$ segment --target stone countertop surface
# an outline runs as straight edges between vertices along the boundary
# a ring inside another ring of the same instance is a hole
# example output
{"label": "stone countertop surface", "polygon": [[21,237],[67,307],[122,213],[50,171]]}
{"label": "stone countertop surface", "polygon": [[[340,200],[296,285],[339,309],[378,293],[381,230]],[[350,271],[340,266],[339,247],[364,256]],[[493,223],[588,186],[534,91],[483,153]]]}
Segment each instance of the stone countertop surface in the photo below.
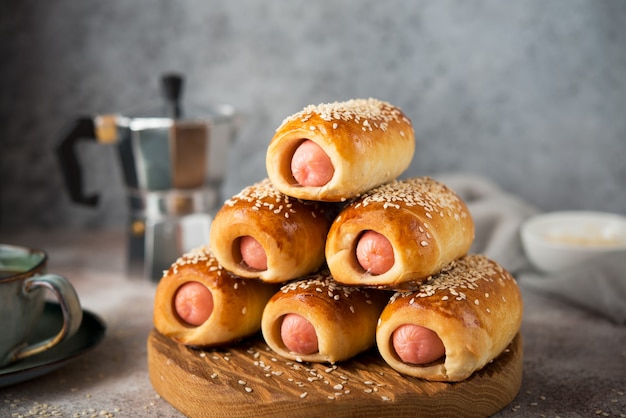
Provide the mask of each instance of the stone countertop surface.
{"label": "stone countertop surface", "polygon": [[[67,277],[76,288],[84,308],[100,317],[106,324],[106,335],[98,345],[60,368],[42,376],[0,389],[0,416],[127,417],[147,416],[158,417],[178,417],[182,415],[155,392],[149,380],[146,353],[146,340],[152,328],[152,304],[156,285],[148,280],[127,276],[125,231],[119,230],[75,231],[27,231],[0,235],[1,242],[44,248],[50,256],[48,271]],[[582,417],[599,416],[626,417],[626,327],[612,323],[604,318],[556,299],[531,292],[521,284],[525,307],[522,331],[524,346],[524,372],[521,390],[515,400],[495,416],[562,417]]]}

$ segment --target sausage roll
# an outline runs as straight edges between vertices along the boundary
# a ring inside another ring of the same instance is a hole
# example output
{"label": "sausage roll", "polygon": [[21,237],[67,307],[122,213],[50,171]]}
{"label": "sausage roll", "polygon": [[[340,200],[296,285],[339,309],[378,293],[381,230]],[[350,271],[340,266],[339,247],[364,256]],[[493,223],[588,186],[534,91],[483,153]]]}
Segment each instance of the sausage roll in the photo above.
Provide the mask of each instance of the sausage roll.
{"label": "sausage roll", "polygon": [[273,136],[266,153],[266,165],[268,176],[280,191],[288,195],[303,199],[325,201],[343,201],[397,177],[408,167],[413,157],[415,146],[414,131],[411,122],[400,109],[388,103],[370,98],[307,106],[301,111],[285,119]]}
{"label": "sausage roll", "polygon": [[278,286],[260,282],[239,278],[231,274],[220,266],[207,247],[201,247],[185,254],[173,263],[169,269],[165,272],[156,289],[153,318],[155,328],[162,334],[180,343],[191,346],[217,346],[236,341],[260,331],[262,313],[267,301],[277,290]]}
{"label": "sausage roll", "polygon": [[284,195],[275,188],[269,180],[265,180],[249,186],[227,201],[217,213],[212,224],[210,234],[210,248],[222,266],[241,277],[259,279],[266,282],[277,283],[303,276],[319,269],[324,262],[324,252],[326,236],[332,220],[332,209],[326,204],[315,202],[307,202]]}
{"label": "sausage roll", "polygon": [[520,330],[523,311],[522,298],[515,279],[500,265],[482,255],[469,255],[453,262],[438,274],[433,276],[416,290],[396,292],[382,313],[378,322],[376,338],[379,351],[384,360],[394,369],[404,374],[433,381],[455,382],[463,380],[498,356],[511,342]]}
{"label": "sausage roll", "polygon": [[317,362],[336,362],[346,360],[373,346],[375,342],[375,329],[378,318],[389,298],[388,294],[380,290],[343,286],[336,283],[326,270],[284,285],[269,301],[263,313],[262,322],[262,334],[269,347],[282,357],[298,361]]}
{"label": "sausage roll", "polygon": [[422,281],[438,271],[453,260],[467,254],[474,240],[474,225],[470,212],[461,198],[445,185],[428,177],[419,177],[401,181],[393,181],[367,192],[347,205],[335,219],[328,234],[325,253],[329,269],[335,280],[344,284],[399,288],[402,283]]}

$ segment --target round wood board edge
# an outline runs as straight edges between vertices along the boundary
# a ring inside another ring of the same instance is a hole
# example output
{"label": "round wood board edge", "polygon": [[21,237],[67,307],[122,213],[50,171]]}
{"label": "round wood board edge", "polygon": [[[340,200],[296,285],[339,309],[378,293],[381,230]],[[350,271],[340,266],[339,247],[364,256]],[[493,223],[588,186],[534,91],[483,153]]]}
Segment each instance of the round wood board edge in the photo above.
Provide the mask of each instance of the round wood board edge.
{"label": "round wood board edge", "polygon": [[157,393],[169,403],[188,417],[276,417],[381,417],[488,416],[497,412],[513,401],[521,387],[523,358],[522,335],[518,334],[508,348],[496,359],[464,381],[455,383],[431,382],[401,375],[386,364],[374,348],[347,361],[335,365],[292,362],[282,358],[271,351],[260,336],[255,337],[225,348],[199,350],[177,343],[152,329],[147,342],[148,365],[150,381]]}

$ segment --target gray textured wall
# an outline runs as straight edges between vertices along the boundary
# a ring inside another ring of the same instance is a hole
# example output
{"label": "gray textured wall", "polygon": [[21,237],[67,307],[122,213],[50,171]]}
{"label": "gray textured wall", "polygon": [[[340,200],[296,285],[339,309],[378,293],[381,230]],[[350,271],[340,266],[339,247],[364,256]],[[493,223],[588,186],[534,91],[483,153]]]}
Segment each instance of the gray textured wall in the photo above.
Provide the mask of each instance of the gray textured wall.
{"label": "gray textured wall", "polygon": [[462,170],[487,176],[501,186],[545,210],[574,208],[626,212],[626,2],[619,0],[434,1],[392,0],[387,1],[355,0],[312,1],[97,0],[17,1],[0,2],[0,225],[6,229],[30,226],[95,226],[120,225],[126,222],[126,201],[119,168],[111,148],[85,145],[81,152],[89,169],[88,188],[102,193],[101,205],[95,210],[73,205],[66,194],[54,152],[59,131],[75,116],[126,110],[158,99],[158,77],[165,71],[182,71],[187,75],[188,101],[231,103],[247,115],[233,154],[224,193],[229,195],[264,176],[265,147],[282,119],[307,105],[359,97],[376,97],[400,106],[413,119],[418,143],[416,155],[407,175],[420,175]]}

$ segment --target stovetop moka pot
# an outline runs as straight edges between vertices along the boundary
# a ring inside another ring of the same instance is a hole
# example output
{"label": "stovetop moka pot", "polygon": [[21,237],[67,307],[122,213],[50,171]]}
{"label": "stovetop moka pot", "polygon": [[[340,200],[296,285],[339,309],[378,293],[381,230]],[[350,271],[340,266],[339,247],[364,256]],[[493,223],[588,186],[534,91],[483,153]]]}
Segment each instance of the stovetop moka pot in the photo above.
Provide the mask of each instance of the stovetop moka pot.
{"label": "stovetop moka pot", "polygon": [[131,276],[138,274],[156,281],[175,259],[190,249],[207,243],[211,217],[222,201],[220,191],[226,171],[227,157],[242,119],[231,105],[197,107],[185,106],[181,102],[184,78],[177,74],[168,74],[161,77],[163,100],[161,106],[129,115],[113,114],[80,117],[70,123],[61,135],[57,152],[69,195],[75,203],[96,207],[100,197],[96,194],[86,195],[83,183],[83,170],[77,154],[77,144],[82,141],[92,141],[115,146],[127,192],[130,212],[128,227],[128,259]]}

